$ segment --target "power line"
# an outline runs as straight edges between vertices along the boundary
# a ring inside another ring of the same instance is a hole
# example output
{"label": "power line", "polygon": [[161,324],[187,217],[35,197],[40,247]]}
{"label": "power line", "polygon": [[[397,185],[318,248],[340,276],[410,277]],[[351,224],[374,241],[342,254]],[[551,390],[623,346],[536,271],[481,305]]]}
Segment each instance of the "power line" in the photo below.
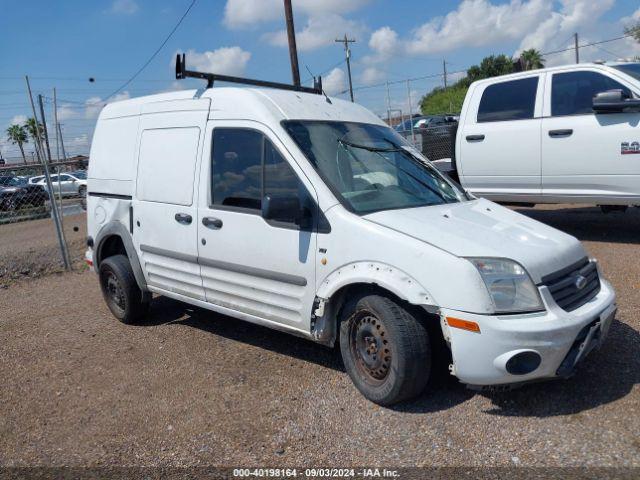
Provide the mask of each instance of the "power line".
{"label": "power line", "polygon": [[[630,33],[619,37],[604,40],[578,45],[578,48],[583,48],[602,44],[620,40],[631,37],[635,34]],[[557,54],[575,50],[574,46],[563,49],[549,52],[540,53],[543,56],[545,56]]]}
{"label": "power line", "polygon": [[107,97],[106,96],[105,101],[118,93],[128,85],[146,68],[162,49],[173,35],[178,28],[186,17],[192,8],[195,4],[197,0],[193,0],[177,23],[171,31],[160,45],[151,56],[136,73],[117,89]]}

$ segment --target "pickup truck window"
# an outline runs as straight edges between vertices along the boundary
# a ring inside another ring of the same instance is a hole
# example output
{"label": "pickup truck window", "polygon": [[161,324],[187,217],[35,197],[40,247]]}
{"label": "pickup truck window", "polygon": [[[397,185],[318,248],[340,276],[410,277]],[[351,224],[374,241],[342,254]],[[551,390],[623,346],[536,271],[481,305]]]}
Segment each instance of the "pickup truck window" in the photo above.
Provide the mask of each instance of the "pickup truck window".
{"label": "pickup truck window", "polygon": [[631,93],[629,89],[611,78],[599,73],[591,71],[579,71],[575,72],[559,73],[553,75],[552,81],[551,108],[551,116],[563,116],[585,114],[593,114],[593,97],[599,93],[615,89],[621,89],[631,97]]}
{"label": "pickup truck window", "polygon": [[640,63],[630,63],[626,64],[614,65],[611,67],[629,75],[637,80],[640,80]]}
{"label": "pickup truck window", "polygon": [[463,192],[442,176],[434,167],[414,156],[408,149],[408,144],[389,127],[351,122],[325,121],[284,121],[283,125],[328,186],[345,207],[359,215],[384,210],[408,208],[458,202],[465,198]]}
{"label": "pickup truck window", "polygon": [[479,123],[486,122],[520,120],[534,118],[535,103],[539,76],[528,78],[510,81],[489,85],[484,91],[480,103],[477,119]]}

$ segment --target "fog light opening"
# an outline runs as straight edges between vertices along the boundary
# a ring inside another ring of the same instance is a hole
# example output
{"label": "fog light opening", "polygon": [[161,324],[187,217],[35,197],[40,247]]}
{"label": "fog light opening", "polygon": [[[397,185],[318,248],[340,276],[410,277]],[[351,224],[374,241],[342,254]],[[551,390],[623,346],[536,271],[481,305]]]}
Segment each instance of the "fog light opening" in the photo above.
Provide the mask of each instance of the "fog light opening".
{"label": "fog light opening", "polygon": [[507,372],[513,375],[526,375],[536,370],[541,365],[541,357],[537,352],[531,351],[527,351],[525,352],[520,352],[509,359],[506,363],[506,368]]}

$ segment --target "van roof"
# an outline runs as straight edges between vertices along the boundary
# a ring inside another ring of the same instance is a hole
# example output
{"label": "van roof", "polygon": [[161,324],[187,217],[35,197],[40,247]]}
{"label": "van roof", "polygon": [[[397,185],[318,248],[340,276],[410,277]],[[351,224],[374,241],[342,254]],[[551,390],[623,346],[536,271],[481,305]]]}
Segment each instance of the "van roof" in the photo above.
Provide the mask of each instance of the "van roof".
{"label": "van roof", "polygon": [[144,107],[153,104],[153,111],[177,111],[185,109],[185,104],[180,100],[199,99],[211,99],[209,119],[242,119],[259,121],[266,124],[289,119],[310,120],[333,120],[380,124],[385,124],[376,115],[360,105],[336,98],[328,99],[323,95],[267,88],[214,87],[206,90],[184,90],[141,97],[115,102],[106,105],[99,116],[103,119],[140,115]]}

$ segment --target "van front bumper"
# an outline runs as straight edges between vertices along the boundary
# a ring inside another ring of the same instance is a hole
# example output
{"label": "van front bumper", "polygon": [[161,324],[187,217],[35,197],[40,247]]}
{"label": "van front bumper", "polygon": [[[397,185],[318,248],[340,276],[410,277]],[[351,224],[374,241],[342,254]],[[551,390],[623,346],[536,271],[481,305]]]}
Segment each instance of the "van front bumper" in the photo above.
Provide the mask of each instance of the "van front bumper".
{"label": "van front bumper", "polygon": [[[443,333],[450,343],[453,359],[452,373],[462,382],[472,386],[506,385],[569,376],[590,351],[601,346],[605,339],[617,309],[615,294],[609,282],[602,279],[600,293],[590,301],[572,312],[566,312],[556,305],[547,287],[541,287],[540,292],[546,308],[544,312],[514,315],[498,315],[494,316],[471,314],[443,308],[441,312]],[[481,331],[477,332],[451,327],[447,322],[447,316],[476,323]]]}

